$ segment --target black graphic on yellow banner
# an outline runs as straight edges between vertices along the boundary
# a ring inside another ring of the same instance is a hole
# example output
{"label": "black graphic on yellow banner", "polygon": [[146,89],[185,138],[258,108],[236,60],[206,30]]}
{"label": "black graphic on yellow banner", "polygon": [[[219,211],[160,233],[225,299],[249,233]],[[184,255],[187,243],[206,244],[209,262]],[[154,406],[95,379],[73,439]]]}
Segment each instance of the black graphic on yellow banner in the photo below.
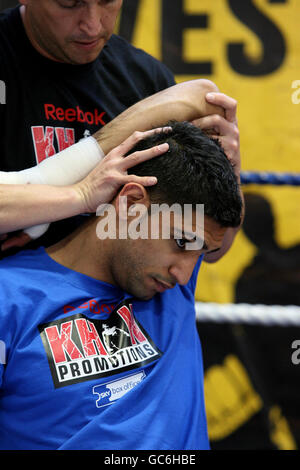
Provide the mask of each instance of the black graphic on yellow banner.
{"label": "black graphic on yellow banner", "polygon": [[[217,5],[215,9],[210,5],[206,8],[206,2],[179,0],[161,0],[160,9],[160,22],[161,60],[177,75],[214,75],[215,63],[213,56],[208,60],[189,61],[186,52],[186,38],[188,34],[197,31],[209,33],[212,28],[212,22]],[[231,0],[223,1],[229,14],[251,32],[261,44],[262,51],[255,59],[247,54],[247,43],[241,39],[234,41],[227,40],[225,44],[227,62],[232,70],[242,75],[249,76],[263,76],[274,72],[281,66],[286,57],[286,43],[280,28],[272,18],[259,7],[258,3],[252,0]],[[119,33],[130,42],[134,42],[134,35],[140,19],[140,12],[145,6],[147,2],[140,0],[133,0],[124,4],[119,25]],[[273,4],[285,4],[289,0],[274,0],[269,2],[271,8]],[[218,0],[213,3],[220,5]]]}
{"label": "black graphic on yellow banner", "polygon": [[[239,431],[239,428],[247,426],[247,422],[255,415],[262,410],[264,404],[262,399],[254,388],[250,378],[242,363],[236,355],[228,354],[221,365],[214,365],[207,369],[205,375],[205,397],[209,437],[213,446],[215,441],[219,441],[228,437],[234,433]],[[297,446],[286,419],[277,405],[273,405],[270,409],[267,416],[270,433],[269,437],[275,449],[283,450],[295,450]],[[255,442],[255,436],[252,436],[252,449],[261,444]],[[247,444],[251,449],[251,442]]]}
{"label": "black graphic on yellow banner", "polygon": [[218,440],[228,436],[246,422],[256,413],[262,408],[262,402],[260,397],[255,391],[252,386],[251,382],[242,364],[236,356],[228,355],[225,359],[223,364],[211,366],[205,373],[205,397],[209,435],[211,440]]}

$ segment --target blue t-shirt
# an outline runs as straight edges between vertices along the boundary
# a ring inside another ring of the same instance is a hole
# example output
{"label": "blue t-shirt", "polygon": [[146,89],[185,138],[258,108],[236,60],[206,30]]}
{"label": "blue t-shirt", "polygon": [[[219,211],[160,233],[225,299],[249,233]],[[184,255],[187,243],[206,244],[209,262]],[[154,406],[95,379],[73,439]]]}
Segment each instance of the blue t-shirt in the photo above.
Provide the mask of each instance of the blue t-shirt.
{"label": "blue t-shirt", "polygon": [[0,367],[0,449],[94,449],[117,450],[193,450],[209,448],[204,404],[202,354],[195,322],[194,293],[201,257],[188,284],[156,295],[149,301],[138,301],[117,287],[97,280],[64,267],[49,257],[43,247],[33,251],[26,251],[0,262],[0,339],[2,347],[2,363]]}

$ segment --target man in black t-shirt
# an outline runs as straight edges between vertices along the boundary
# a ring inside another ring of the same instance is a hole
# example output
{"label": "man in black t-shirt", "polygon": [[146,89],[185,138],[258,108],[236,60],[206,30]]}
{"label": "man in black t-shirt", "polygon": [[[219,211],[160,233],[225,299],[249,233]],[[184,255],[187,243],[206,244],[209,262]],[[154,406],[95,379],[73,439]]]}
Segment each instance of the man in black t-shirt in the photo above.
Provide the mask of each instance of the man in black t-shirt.
{"label": "man in black t-shirt", "polygon": [[[134,103],[175,83],[172,73],[162,64],[144,52],[133,47],[120,37],[112,34],[116,18],[122,4],[122,0],[85,2],[74,0],[28,1],[22,0],[22,6],[3,12],[0,16],[0,79],[6,84],[6,105],[0,107],[0,151],[1,157],[0,170],[5,171],[17,171],[34,166],[95,132]],[[39,243],[47,244],[60,238],[60,232],[64,234],[66,225],[73,229],[77,224],[77,218],[54,225]]]}
{"label": "man in black t-shirt", "polygon": [[[92,135],[133,104],[176,83],[172,73],[161,63],[143,51],[132,46],[120,37],[112,34],[117,16],[122,5],[122,0],[20,0],[22,6],[0,13],[0,79],[5,85],[6,104],[0,106],[0,171],[17,171],[29,168],[62,151],[81,139]],[[216,128],[216,133],[224,137],[222,144],[228,156],[237,155],[238,133],[236,123],[236,104],[224,95],[215,97],[215,103],[223,106],[226,112],[223,121],[214,122],[212,117],[201,124],[203,128]],[[78,220],[73,218],[52,225],[45,236],[39,239],[39,244],[48,245],[54,243],[76,227]]]}
{"label": "man in black t-shirt", "polygon": [[1,79],[6,83],[6,105],[1,107],[1,134],[0,138],[1,158],[1,170],[14,171],[33,166],[96,131],[134,103],[175,83],[172,73],[162,64],[144,52],[135,48],[119,37],[112,34],[116,18],[122,4],[120,0],[107,1],[49,0],[22,0],[23,6],[1,13],[0,18],[0,63]]}

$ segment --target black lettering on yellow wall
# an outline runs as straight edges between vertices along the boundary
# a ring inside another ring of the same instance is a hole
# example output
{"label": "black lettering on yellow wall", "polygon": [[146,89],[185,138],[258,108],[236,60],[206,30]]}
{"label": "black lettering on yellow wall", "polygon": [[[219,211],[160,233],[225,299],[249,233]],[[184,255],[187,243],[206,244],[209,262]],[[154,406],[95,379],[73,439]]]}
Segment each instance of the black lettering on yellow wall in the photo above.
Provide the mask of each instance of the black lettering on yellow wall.
{"label": "black lettering on yellow wall", "polygon": [[[269,74],[277,70],[282,64],[285,58],[286,52],[286,47],[284,38],[279,28],[254,5],[252,0],[228,0],[228,4],[232,11],[238,19],[253,31],[260,39],[263,45],[263,54],[260,61],[257,62],[248,57],[245,52],[245,44],[242,42],[230,43],[227,47],[228,60],[233,70],[241,75],[252,76],[260,76]],[[287,0],[269,0],[269,3],[287,3]]]}
{"label": "black lettering on yellow wall", "polygon": [[[183,33],[185,29],[199,29],[208,28],[208,15],[188,15],[184,13],[184,0],[162,0],[162,60],[173,72],[176,75],[182,74],[183,75],[212,75],[212,62],[188,62],[184,61],[183,46]],[[199,44],[199,48],[201,51],[201,44]]]}
{"label": "black lettering on yellow wall", "polygon": [[[228,5],[233,14],[245,25],[256,34],[262,43],[263,52],[261,57],[255,60],[247,55],[244,41],[231,42],[227,46],[227,59],[232,69],[239,74],[247,76],[263,76],[275,72],[282,64],[286,56],[286,44],[282,33],[278,27],[255,5],[254,0],[227,0]],[[204,75],[208,76],[213,74],[213,61],[187,62],[184,58],[184,48],[183,35],[185,30],[192,29],[206,29],[210,27],[208,14],[186,14],[184,8],[185,0],[161,0],[161,43],[162,61],[172,70],[175,75]],[[129,41],[133,41],[134,31],[137,25],[139,8],[142,0],[127,0],[123,4],[119,27],[119,34]],[[264,0],[271,6],[277,4],[286,4],[289,0]],[[199,42],[199,54],[203,45]]]}

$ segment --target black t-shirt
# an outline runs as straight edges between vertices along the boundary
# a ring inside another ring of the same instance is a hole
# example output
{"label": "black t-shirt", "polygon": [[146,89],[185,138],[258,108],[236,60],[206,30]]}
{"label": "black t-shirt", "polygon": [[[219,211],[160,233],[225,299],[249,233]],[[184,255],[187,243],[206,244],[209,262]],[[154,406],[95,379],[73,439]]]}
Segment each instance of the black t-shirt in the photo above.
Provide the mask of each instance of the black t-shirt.
{"label": "black t-shirt", "polygon": [[140,49],[135,48],[119,36],[113,35],[94,62],[82,65],[73,65],[51,61],[38,53],[32,46],[25,32],[18,7],[0,13],[0,80],[4,81],[6,88],[6,105],[0,105],[0,171],[16,171],[31,167],[78,141],[85,136],[92,134],[127,108],[142,99],[175,84],[173,75],[163,64]]}

